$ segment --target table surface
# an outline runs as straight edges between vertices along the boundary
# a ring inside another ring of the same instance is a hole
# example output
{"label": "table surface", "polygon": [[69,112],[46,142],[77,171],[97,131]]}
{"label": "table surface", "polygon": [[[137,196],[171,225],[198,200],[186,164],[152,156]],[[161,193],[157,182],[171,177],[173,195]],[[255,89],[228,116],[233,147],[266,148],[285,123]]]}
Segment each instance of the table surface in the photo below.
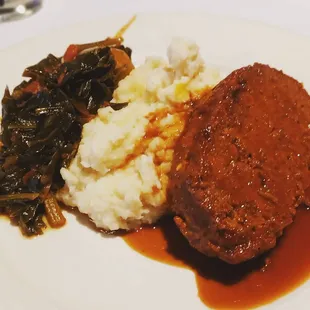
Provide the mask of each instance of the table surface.
{"label": "table surface", "polygon": [[160,12],[178,11],[182,12],[201,11],[205,11],[210,13],[241,17],[253,20],[257,20],[276,25],[310,36],[310,1],[306,0],[235,0],[190,0],[186,1],[174,0],[115,0],[111,1],[97,0],[90,0],[86,1],[78,0],[44,0],[44,6],[39,12],[32,16],[22,20],[0,24],[0,49],[2,49],[31,37],[39,35],[50,30],[59,28],[82,21],[86,21],[103,18],[107,15],[121,13]]}

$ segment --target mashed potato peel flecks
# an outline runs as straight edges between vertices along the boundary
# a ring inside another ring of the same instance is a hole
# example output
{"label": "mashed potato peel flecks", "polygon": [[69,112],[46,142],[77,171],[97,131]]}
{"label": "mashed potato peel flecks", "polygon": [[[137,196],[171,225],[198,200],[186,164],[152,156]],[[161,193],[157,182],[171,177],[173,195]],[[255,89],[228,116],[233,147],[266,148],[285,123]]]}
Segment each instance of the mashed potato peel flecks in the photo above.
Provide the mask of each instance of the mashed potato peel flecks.
{"label": "mashed potato peel flecks", "polygon": [[68,169],[62,168],[61,173],[65,181],[65,186],[58,194],[58,198],[68,205],[78,207],[81,213],[86,213],[97,226],[106,230],[133,229],[137,228],[144,224],[152,224],[167,211],[166,200],[166,191],[168,183],[168,177],[171,167],[174,146],[183,129],[188,108],[187,101],[191,98],[197,96],[207,87],[216,84],[219,79],[219,73],[215,70],[207,69],[199,53],[199,48],[195,43],[176,37],[168,48],[168,62],[162,58],[151,57],[146,59],[145,63],[131,72],[125,79],[121,81],[113,96],[113,102],[118,103],[128,102],[128,106],[118,111],[113,110],[110,106],[98,110],[98,116],[84,126],[81,141],[77,155]]}

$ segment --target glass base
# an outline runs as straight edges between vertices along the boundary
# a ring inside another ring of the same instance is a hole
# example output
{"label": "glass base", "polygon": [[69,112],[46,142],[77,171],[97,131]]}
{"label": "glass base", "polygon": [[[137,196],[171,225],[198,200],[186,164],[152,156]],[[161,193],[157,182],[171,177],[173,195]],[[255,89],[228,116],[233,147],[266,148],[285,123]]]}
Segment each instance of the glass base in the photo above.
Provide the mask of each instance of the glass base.
{"label": "glass base", "polygon": [[0,22],[10,21],[14,20],[18,20],[24,18],[33,14],[38,11],[41,7],[42,5],[42,1],[40,0],[0,0]]}

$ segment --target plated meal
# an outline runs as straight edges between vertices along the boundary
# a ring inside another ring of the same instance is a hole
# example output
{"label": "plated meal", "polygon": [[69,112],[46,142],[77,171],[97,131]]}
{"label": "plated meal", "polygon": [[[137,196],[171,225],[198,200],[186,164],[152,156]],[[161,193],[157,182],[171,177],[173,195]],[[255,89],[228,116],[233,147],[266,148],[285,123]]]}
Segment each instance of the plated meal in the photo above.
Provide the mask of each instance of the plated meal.
{"label": "plated meal", "polygon": [[306,280],[310,273],[308,242],[310,213],[308,209],[310,202],[310,97],[302,82],[267,64],[255,63],[238,68],[228,75],[216,67],[207,64],[196,41],[181,36],[172,38],[167,48],[167,55],[145,56],[144,63],[134,65],[131,57],[136,51],[125,43],[122,30],[116,36],[92,43],[70,45],[61,58],[50,54],[38,63],[25,69],[23,75],[26,79],[12,90],[6,88],[2,102],[0,173],[0,212],[27,237],[45,234],[47,227],[60,228],[66,224],[66,211],[84,213],[103,235],[121,236],[130,247],[146,256],[169,264],[190,269],[195,273],[200,300],[212,308],[252,308],[268,303],[291,291]]}

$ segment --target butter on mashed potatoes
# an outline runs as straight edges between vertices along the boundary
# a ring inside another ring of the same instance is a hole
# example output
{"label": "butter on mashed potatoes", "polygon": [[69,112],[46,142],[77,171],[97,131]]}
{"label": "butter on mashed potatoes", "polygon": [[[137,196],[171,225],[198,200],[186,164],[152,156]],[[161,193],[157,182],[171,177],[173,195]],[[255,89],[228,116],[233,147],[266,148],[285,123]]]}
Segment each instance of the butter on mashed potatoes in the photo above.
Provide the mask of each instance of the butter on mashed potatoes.
{"label": "butter on mashed potatoes", "polygon": [[113,102],[118,103],[128,102],[128,106],[118,111],[113,110],[110,106],[98,110],[98,116],[83,126],[82,138],[77,154],[68,169],[62,168],[61,174],[65,181],[65,186],[58,194],[58,198],[68,205],[78,207],[79,211],[88,215],[97,226],[106,230],[131,229],[137,228],[144,224],[153,223],[167,211],[166,198],[166,191],[168,183],[168,174],[170,170],[173,157],[173,149],[176,141],[183,129],[187,107],[186,102],[191,98],[199,95],[206,87],[215,85],[219,80],[219,74],[216,70],[207,68],[200,55],[198,46],[193,42],[179,38],[174,38],[168,49],[168,62],[162,58],[151,57],[146,59],[145,63],[131,72],[125,79],[121,81],[113,96]]}

